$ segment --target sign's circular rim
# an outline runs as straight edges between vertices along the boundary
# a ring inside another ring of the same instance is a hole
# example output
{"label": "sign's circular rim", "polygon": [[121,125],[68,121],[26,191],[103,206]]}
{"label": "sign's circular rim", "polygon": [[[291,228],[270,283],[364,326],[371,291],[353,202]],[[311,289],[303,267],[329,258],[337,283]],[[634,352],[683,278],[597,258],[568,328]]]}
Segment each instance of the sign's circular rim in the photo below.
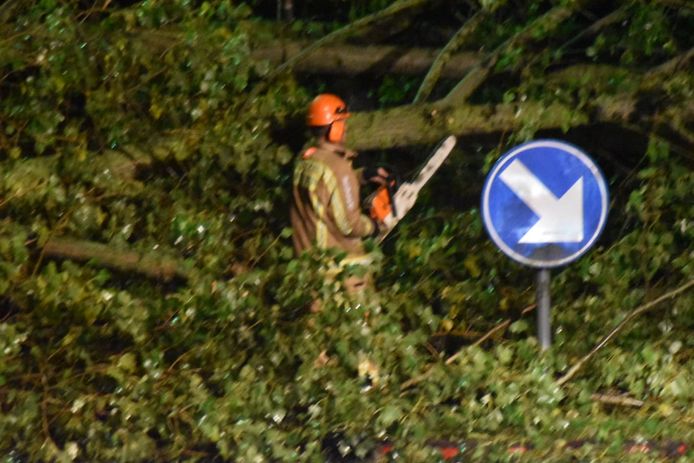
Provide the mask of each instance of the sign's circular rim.
{"label": "sign's circular rim", "polygon": [[[497,160],[487,176],[482,190],[482,209],[483,223],[492,240],[506,255],[519,262],[526,265],[539,268],[550,268],[565,265],[577,259],[590,249],[602,232],[606,223],[609,200],[609,193],[603,173],[589,155],[574,145],[563,141],[552,139],[541,139],[524,143],[512,149]],[[592,172],[600,190],[602,199],[600,221],[593,234],[583,247],[570,255],[558,260],[540,260],[528,258],[512,249],[498,234],[494,227],[490,216],[489,205],[490,185],[496,178],[500,170],[512,159],[523,152],[537,147],[547,147],[561,150],[575,156]]]}

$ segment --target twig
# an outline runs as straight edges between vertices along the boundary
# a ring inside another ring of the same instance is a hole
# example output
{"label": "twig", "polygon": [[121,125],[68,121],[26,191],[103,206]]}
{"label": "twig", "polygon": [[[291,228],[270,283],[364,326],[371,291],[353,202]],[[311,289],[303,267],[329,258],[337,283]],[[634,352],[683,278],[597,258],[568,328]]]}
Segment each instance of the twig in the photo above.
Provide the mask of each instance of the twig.
{"label": "twig", "polygon": [[[49,231],[46,243],[50,242],[54,234],[60,231],[67,223],[72,214],[76,207],[73,207],[64,214],[58,222],[56,226]],[[36,263],[31,274],[32,278],[36,275],[39,269],[43,262],[46,252],[46,246],[44,245],[40,250]]]}
{"label": "twig", "polygon": [[15,193],[8,196],[2,200],[0,202],[0,208],[1,208],[11,200],[19,196],[19,194]]}
{"label": "twig", "polygon": [[12,19],[12,15],[18,13],[14,10],[25,9],[29,9],[31,4],[31,3],[25,0],[11,0],[0,4],[0,23],[4,23],[11,19]]}
{"label": "twig", "polygon": [[48,383],[43,366],[40,369],[40,380],[42,388],[42,396],[40,405],[41,411],[41,420],[42,430],[44,434],[45,439],[52,445],[57,447],[53,438],[50,432],[50,428],[48,416],[48,402],[50,397],[48,394],[49,386],[48,388]]}
{"label": "twig", "polygon": [[483,333],[473,330],[467,329],[464,331],[442,331],[432,334],[432,337],[437,338],[443,337],[447,337],[462,338],[469,341],[478,339]]}
{"label": "twig", "polygon": [[[403,383],[400,389],[403,391],[419,383],[429,377],[433,371],[430,366],[430,368],[419,375]],[[490,337],[495,333],[512,322],[512,319],[508,319],[497,325],[485,334],[474,343],[471,346],[475,346],[480,344]],[[457,358],[461,355],[464,350],[470,346],[465,346],[446,360],[445,364],[449,365]],[[528,306],[521,311],[521,315],[525,315],[536,308],[536,303]]]}
{"label": "twig", "polygon": [[433,370],[430,368],[423,373],[403,383],[400,388],[402,395],[402,392],[419,383],[427,378],[432,374]]}
{"label": "twig", "polygon": [[251,268],[255,267],[255,266],[280,239],[283,236],[279,233],[267,247],[266,249],[259,254],[249,263],[249,267]]}
{"label": "twig", "polygon": [[437,358],[439,357],[439,353],[429,342],[425,342],[425,347],[432,356],[432,357]]}
{"label": "twig", "polygon": [[694,47],[686,51],[659,65],[653,68],[646,73],[642,86],[647,86],[652,85],[665,77],[669,76],[677,71],[681,70],[685,71],[694,59]]}
{"label": "twig", "polygon": [[664,301],[675,297],[689,289],[694,285],[694,278],[683,285],[676,289],[666,293],[654,300],[640,306],[627,315],[626,317],[587,354],[572,366],[567,373],[560,378],[556,383],[561,386],[568,382],[581,368],[586,363],[620,331],[633,319],[660,303]]}
{"label": "twig", "polygon": [[612,395],[600,393],[595,393],[591,395],[592,399],[599,402],[613,405],[617,405],[640,408],[644,405],[643,401],[626,396],[622,395]]}
{"label": "twig", "polygon": [[[556,49],[559,51],[563,51],[576,42],[585,38],[585,37],[596,33],[602,29],[619,21],[627,14],[626,7],[622,6],[609,14],[599,19],[582,31],[576,34],[563,44]],[[539,55],[527,62],[526,67],[530,66],[538,61]]]}
{"label": "twig", "polygon": [[[511,324],[512,320],[508,319],[494,327],[476,341],[470,346],[467,346],[454,354],[445,361],[446,365],[450,365],[452,363],[460,356],[467,347],[478,346],[495,334],[497,332],[504,329]],[[532,304],[522,310],[521,315],[525,315],[530,312],[534,310],[537,306],[536,304]]]}

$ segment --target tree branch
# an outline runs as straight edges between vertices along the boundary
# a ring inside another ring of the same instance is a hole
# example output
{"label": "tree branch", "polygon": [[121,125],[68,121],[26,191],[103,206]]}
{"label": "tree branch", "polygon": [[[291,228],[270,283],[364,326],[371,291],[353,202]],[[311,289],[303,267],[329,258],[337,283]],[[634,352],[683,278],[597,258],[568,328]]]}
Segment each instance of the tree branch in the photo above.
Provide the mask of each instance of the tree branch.
{"label": "tree branch", "polygon": [[413,102],[418,103],[426,100],[431,93],[437,81],[443,74],[445,68],[451,59],[454,52],[460,48],[477,29],[481,23],[490,15],[488,10],[480,10],[458,30],[442,50],[433,63],[418,90]]}
{"label": "tree branch", "polygon": [[545,32],[552,31],[584,4],[589,0],[574,0],[566,6],[559,6],[552,9],[529,24],[521,31],[507,40],[493,51],[481,64],[477,66],[449,92],[445,99],[451,104],[459,104],[465,101],[479,88],[489,75],[500,57],[514,48],[524,45],[537,38],[539,31]]}
{"label": "tree branch", "polygon": [[572,366],[567,373],[560,378],[557,383],[560,387],[573,378],[582,367],[588,361],[603,347],[612,339],[632,320],[665,300],[671,299],[685,292],[694,285],[694,279],[687,282],[676,289],[666,293],[654,300],[638,307],[630,313],[614,328],[587,354]]}
{"label": "tree branch", "polygon": [[656,86],[660,80],[673,74],[679,71],[687,72],[690,68],[690,64],[694,59],[694,48],[690,48],[689,50],[671,59],[648,71],[644,77],[642,87],[649,88]]}
{"label": "tree branch", "polygon": [[16,14],[18,10],[30,7],[31,3],[25,0],[9,0],[0,5],[0,23],[6,23],[10,19]]}
{"label": "tree branch", "polygon": [[407,10],[421,6],[429,2],[431,0],[401,0],[374,14],[359,19],[313,42],[307,47],[300,52],[288,59],[267,76],[261,83],[257,84],[245,102],[251,102],[257,94],[265,89],[267,85],[273,81],[277,76],[291,69],[308,56],[326,45],[342,41],[348,37],[389,17]]}
{"label": "tree branch", "polygon": [[671,8],[684,9],[694,11],[694,7],[689,0],[655,0],[655,2]]}
{"label": "tree branch", "polygon": [[[627,11],[625,6],[622,6],[609,14],[599,19],[582,31],[572,37],[566,42],[559,46],[557,50],[563,50],[579,40],[581,40],[587,36],[594,34],[606,27],[619,21],[626,15]],[[529,62],[527,66],[537,61],[537,57]]]}
{"label": "tree branch", "polygon": [[[494,335],[496,332],[504,330],[512,323],[513,319],[508,319],[494,327],[472,344],[471,346],[478,346]],[[465,348],[464,348],[449,357],[446,361],[446,365],[450,365],[461,355]],[[521,317],[531,312],[537,308],[537,304],[532,304],[525,308],[521,312]]]}
{"label": "tree branch", "polygon": [[239,111],[243,111],[245,107],[253,102],[258,94],[266,90],[276,77],[283,73],[292,69],[300,62],[317,50],[329,44],[339,42],[356,33],[381,21],[398,13],[426,4],[432,0],[401,0],[380,11],[353,22],[331,33],[312,43],[307,47],[287,60],[270,73],[249,92]]}
{"label": "tree branch", "polygon": [[[485,334],[477,339],[474,343],[469,346],[465,346],[446,360],[445,364],[448,365],[452,364],[466,349],[473,346],[477,346],[481,344],[492,336],[497,332],[504,329],[512,323],[513,319],[507,319],[495,326]],[[401,391],[404,391],[426,379],[431,375],[433,371],[430,367],[421,374],[405,382],[401,386]],[[537,304],[532,304],[521,311],[521,317],[535,310]]]}
{"label": "tree branch", "polygon": [[636,399],[623,395],[613,395],[601,393],[595,393],[591,395],[592,399],[599,402],[614,405],[626,406],[631,407],[640,408],[644,405],[643,401]]}
{"label": "tree branch", "polygon": [[109,246],[95,242],[68,238],[50,238],[43,247],[43,252],[45,256],[62,259],[68,259],[80,262],[93,261],[98,265],[128,273],[136,273],[156,280],[169,281],[176,279],[187,280],[188,272],[180,261],[159,256],[129,250],[115,249]]}

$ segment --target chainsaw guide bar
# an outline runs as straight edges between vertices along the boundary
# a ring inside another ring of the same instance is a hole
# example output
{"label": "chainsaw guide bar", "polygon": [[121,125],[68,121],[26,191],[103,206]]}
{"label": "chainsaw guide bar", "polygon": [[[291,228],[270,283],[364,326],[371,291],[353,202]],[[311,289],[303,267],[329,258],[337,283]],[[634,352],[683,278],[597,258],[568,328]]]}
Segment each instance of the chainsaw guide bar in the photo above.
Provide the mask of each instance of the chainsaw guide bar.
{"label": "chainsaw guide bar", "polygon": [[425,164],[419,171],[412,181],[403,183],[393,195],[393,203],[391,208],[396,214],[391,213],[383,221],[386,227],[379,235],[377,239],[379,243],[383,241],[390,232],[411,209],[414,205],[417,199],[419,192],[427,183],[447,158],[456,143],[456,137],[452,135],[444,139],[436,148]]}

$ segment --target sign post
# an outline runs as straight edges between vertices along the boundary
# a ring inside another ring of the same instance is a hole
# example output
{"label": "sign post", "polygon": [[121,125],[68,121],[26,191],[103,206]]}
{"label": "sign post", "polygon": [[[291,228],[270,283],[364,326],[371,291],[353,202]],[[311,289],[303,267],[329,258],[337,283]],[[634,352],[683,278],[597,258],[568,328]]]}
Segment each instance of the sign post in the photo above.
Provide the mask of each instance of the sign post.
{"label": "sign post", "polygon": [[542,349],[547,350],[551,344],[550,299],[550,268],[562,266],[580,257],[595,243],[605,225],[608,209],[608,190],[603,175],[588,155],[573,145],[557,140],[538,140],[515,147],[500,158],[492,168],[483,187],[481,207],[484,225],[493,242],[507,255],[519,263],[539,269],[537,280],[538,336]]}
{"label": "sign post", "polygon": [[536,287],[536,297],[538,313],[537,322],[537,329],[539,342],[542,350],[547,350],[551,345],[551,329],[550,306],[550,269],[542,269],[538,271]]}

